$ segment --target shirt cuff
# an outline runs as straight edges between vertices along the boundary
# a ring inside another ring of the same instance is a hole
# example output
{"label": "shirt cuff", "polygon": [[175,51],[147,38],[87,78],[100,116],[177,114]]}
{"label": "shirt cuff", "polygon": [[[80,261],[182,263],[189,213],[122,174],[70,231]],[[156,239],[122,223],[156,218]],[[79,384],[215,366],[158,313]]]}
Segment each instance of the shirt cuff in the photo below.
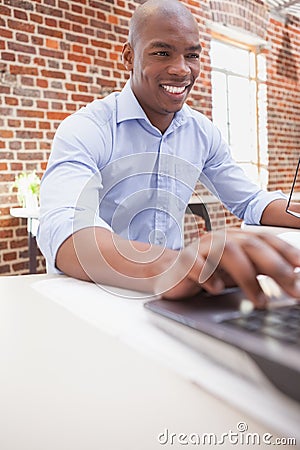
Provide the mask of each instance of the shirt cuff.
{"label": "shirt cuff", "polygon": [[254,199],[252,199],[247,208],[245,212],[244,219],[245,224],[254,225],[260,225],[260,222],[263,212],[268,205],[275,200],[279,199],[283,199],[288,200],[288,197],[281,191],[274,191],[270,192],[262,191],[256,195]]}

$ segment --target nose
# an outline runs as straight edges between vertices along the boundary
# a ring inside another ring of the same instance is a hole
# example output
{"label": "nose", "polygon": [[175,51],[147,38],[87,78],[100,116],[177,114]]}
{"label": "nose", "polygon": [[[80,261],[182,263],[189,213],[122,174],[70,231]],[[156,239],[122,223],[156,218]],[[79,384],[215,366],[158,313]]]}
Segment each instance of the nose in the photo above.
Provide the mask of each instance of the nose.
{"label": "nose", "polygon": [[173,59],[168,69],[169,75],[185,76],[189,75],[191,72],[191,68],[190,68],[188,63],[183,55],[181,55]]}

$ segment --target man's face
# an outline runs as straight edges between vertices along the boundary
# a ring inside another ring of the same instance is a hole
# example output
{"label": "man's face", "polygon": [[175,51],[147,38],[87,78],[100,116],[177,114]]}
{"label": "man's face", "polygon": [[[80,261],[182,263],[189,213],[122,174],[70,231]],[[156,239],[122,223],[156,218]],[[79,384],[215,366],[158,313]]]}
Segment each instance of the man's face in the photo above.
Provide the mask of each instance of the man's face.
{"label": "man's face", "polygon": [[131,72],[131,85],[134,93],[152,124],[162,131],[166,130],[173,118],[175,113],[181,109],[200,71],[200,55],[201,47],[199,43],[199,34],[194,22],[189,17],[151,17],[140,33],[133,49],[128,43],[123,53],[125,65]]}

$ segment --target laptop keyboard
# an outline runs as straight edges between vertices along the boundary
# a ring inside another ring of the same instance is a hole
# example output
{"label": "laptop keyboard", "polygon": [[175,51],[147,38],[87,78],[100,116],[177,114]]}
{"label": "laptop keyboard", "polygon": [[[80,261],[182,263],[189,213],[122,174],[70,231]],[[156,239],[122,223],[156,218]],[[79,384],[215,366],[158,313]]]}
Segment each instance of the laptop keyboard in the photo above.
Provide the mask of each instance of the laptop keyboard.
{"label": "laptop keyboard", "polygon": [[244,329],[250,332],[257,333],[293,344],[300,344],[300,304],[296,304],[289,306],[277,308],[269,310],[254,310],[250,313],[234,318],[222,321],[232,326]]}

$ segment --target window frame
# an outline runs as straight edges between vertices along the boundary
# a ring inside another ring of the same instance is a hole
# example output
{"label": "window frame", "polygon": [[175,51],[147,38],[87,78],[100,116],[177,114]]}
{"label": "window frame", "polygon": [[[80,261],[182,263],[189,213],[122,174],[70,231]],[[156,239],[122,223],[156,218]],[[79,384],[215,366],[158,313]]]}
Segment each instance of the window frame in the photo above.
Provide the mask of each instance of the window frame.
{"label": "window frame", "polygon": [[[259,77],[258,70],[259,70],[258,57],[265,54],[263,46],[242,41],[236,37],[232,38],[229,36],[225,35],[211,29],[211,40],[220,42],[221,43],[245,50],[254,55],[254,75],[251,74],[247,77],[229,71],[225,69],[215,68],[211,61],[211,71],[222,73],[226,76],[227,81],[230,74],[236,76],[247,79],[251,82],[255,82],[255,109],[252,114],[255,114],[256,129],[255,138],[256,154],[254,158],[249,159],[249,163],[255,166],[258,178],[257,182],[263,187],[266,187],[268,182],[268,148],[266,148],[266,155],[264,163],[262,160],[262,140],[260,131],[260,127],[259,92],[260,94],[259,85],[264,84],[267,90],[267,79],[263,80]],[[228,90],[226,93],[226,101],[227,117],[229,117]],[[228,119],[226,125],[227,131],[227,135],[230,136],[230,124]],[[267,125],[267,103],[266,103],[264,112],[266,120],[266,127]],[[263,178],[263,171],[265,174],[265,181]],[[212,116],[213,114],[213,105],[212,107]],[[266,131],[266,140],[267,138],[267,129]],[[212,85],[212,93],[213,91],[213,83]],[[268,147],[268,143],[266,143],[266,147]]]}

